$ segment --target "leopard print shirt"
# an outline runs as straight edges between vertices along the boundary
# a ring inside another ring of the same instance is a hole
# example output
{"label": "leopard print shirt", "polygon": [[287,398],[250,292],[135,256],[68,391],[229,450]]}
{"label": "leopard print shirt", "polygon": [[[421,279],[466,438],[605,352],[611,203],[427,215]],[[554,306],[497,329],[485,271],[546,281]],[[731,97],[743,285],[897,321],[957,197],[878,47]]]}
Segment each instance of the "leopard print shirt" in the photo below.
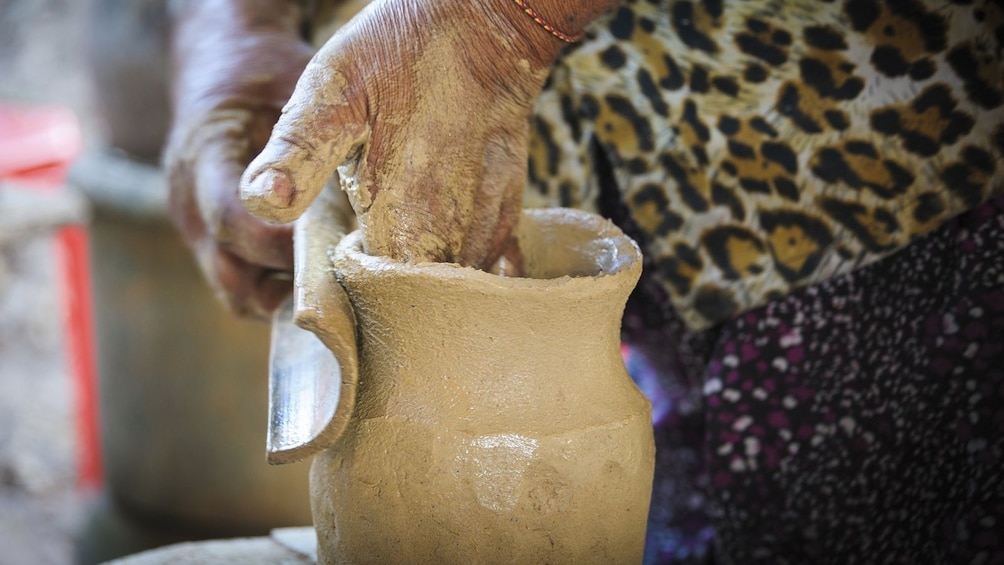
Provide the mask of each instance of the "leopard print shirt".
{"label": "leopard print shirt", "polygon": [[595,143],[611,165],[624,203],[644,236],[643,245],[678,314],[694,329],[703,329],[799,288],[851,271],[894,253],[919,236],[1004,189],[1004,1],[860,0],[632,0],[592,26],[586,39],[563,55],[537,105],[533,127],[527,205],[559,205],[598,210],[599,187],[594,173]]}

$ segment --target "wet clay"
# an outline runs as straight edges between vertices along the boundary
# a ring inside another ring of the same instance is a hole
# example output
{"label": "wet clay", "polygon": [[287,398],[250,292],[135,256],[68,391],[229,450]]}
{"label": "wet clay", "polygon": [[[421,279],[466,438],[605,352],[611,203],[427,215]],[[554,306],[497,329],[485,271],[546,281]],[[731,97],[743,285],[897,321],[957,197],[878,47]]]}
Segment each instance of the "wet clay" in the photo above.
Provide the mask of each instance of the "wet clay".
{"label": "wet clay", "polygon": [[627,376],[619,351],[620,322],[625,302],[641,271],[640,250],[612,224],[594,215],[570,210],[525,211],[515,234],[523,251],[526,278],[506,278],[448,263],[407,264],[363,254],[360,231],[345,237],[335,251],[334,266],[357,318],[359,374],[356,404],[347,427],[336,444],[315,457],[310,482],[320,564],[531,563],[641,563],[654,460],[649,404]]}

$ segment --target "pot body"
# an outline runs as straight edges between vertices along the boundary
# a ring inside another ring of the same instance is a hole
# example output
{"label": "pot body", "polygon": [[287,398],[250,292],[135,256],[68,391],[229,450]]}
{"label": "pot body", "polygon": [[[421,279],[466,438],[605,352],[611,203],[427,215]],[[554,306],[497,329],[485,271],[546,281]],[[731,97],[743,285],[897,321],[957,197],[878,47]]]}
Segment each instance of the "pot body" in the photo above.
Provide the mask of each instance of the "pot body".
{"label": "pot body", "polygon": [[593,215],[565,210],[527,211],[517,231],[526,260],[527,278],[504,278],[448,264],[404,265],[362,254],[359,234],[347,236],[336,250],[335,269],[351,300],[358,322],[360,368],[357,404],[346,432],[334,447],[317,456],[311,470],[311,498],[322,563],[639,563],[642,557],[654,461],[654,447],[648,402],[628,378],[619,351],[619,330],[624,304],[640,273],[641,258],[636,246],[611,224]]}

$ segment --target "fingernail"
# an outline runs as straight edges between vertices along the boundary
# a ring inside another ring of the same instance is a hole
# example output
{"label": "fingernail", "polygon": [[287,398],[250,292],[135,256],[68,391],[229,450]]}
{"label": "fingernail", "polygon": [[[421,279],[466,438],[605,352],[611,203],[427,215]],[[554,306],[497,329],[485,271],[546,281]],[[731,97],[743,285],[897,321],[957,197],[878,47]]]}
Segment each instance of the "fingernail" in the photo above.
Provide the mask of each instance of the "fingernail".
{"label": "fingernail", "polygon": [[284,209],[291,206],[295,193],[292,181],[286,173],[271,168],[267,168],[261,172],[242,188],[241,196],[245,203],[252,203],[256,205],[267,205],[271,207]]}

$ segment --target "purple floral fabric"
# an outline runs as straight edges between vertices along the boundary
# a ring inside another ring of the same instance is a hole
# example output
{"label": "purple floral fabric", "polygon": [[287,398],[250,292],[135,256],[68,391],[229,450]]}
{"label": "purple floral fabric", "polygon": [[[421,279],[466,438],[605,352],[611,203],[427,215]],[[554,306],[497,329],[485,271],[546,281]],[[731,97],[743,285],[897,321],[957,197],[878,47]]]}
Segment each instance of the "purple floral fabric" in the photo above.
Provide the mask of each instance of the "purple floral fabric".
{"label": "purple floral fabric", "polygon": [[883,261],[788,295],[701,334],[688,333],[664,306],[653,286],[643,280],[625,315],[625,340],[632,345],[628,368],[653,398],[658,455],[646,561],[650,563],[969,563],[1004,564],[1004,344],[1004,198],[997,198],[959,217]]}

